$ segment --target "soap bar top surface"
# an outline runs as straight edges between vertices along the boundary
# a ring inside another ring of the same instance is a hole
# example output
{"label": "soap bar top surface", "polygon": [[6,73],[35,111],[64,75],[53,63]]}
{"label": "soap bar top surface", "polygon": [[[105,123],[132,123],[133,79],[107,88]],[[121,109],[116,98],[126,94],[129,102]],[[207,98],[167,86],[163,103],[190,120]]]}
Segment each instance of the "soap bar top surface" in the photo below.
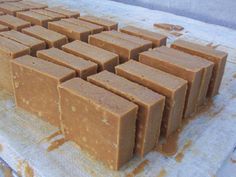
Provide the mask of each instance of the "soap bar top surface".
{"label": "soap bar top surface", "polygon": [[74,78],[62,84],[61,85],[60,87],[67,89],[73,93],[76,94],[80,95],[85,98],[88,99],[95,104],[99,105],[104,108],[108,111],[113,113],[119,116],[119,117],[124,115],[133,109],[137,109],[137,106],[131,102],[121,97],[116,95],[113,93],[92,84],[79,78]]}
{"label": "soap bar top surface", "polygon": [[20,2],[23,4],[30,5],[31,7],[31,9],[41,9],[49,7],[45,4],[40,3],[27,0],[24,0]]}
{"label": "soap bar top surface", "polygon": [[30,56],[31,55],[27,55],[20,57],[12,61],[13,63],[36,70],[36,71],[41,72],[48,76],[58,80],[59,81],[65,77],[65,76],[69,76],[74,74],[75,72],[71,69],[55,64],[38,58]]}
{"label": "soap bar top surface", "polygon": [[32,47],[38,45],[45,45],[44,41],[38,39],[25,34],[14,30],[10,30],[12,31],[1,32],[0,35],[6,38],[8,38],[15,41],[20,43],[29,47]]}
{"label": "soap bar top surface", "polygon": [[9,15],[4,15],[0,16],[0,24],[6,25],[13,29],[18,30],[18,28],[23,27],[27,27],[31,25],[30,22],[28,22],[19,18]]}
{"label": "soap bar top surface", "polygon": [[20,12],[17,12],[17,16],[19,17],[23,17],[22,16],[28,17],[32,19],[36,19],[42,21],[46,21],[44,20],[48,21],[53,20],[51,17],[41,14],[37,13],[33,11],[24,11]]}
{"label": "soap bar top surface", "polygon": [[75,17],[75,18],[80,16],[80,13],[78,12],[73,11],[59,7],[49,7],[51,8],[46,8],[46,10],[61,14],[69,18],[71,17]]}
{"label": "soap bar top surface", "polygon": [[0,37],[0,53],[1,53],[8,56],[12,58],[15,58],[25,54],[29,54],[30,52],[30,48],[26,46],[11,40],[3,37]]}
{"label": "soap bar top surface", "polygon": [[65,16],[61,14],[60,14],[50,11],[43,9],[34,9],[36,10],[32,10],[30,11],[38,13],[44,15],[45,15],[52,18],[56,20],[58,20],[62,18],[66,18],[66,16]]}

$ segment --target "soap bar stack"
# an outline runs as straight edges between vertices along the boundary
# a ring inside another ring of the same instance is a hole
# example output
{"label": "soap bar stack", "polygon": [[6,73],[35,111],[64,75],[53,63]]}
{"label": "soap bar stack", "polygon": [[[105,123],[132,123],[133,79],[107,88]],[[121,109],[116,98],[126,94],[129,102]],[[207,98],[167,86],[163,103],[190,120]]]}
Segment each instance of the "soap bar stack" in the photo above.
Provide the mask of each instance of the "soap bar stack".
{"label": "soap bar stack", "polygon": [[127,26],[118,30],[118,23],[107,19],[89,15],[82,16],[77,12],[57,7],[48,7],[43,4],[25,0],[18,2],[4,3],[0,4],[0,8],[3,12],[0,17],[0,88],[5,90],[14,95],[17,106],[36,115],[41,119],[61,129],[67,139],[73,141],[98,160],[102,161],[105,165],[114,170],[118,170],[135,155],[142,157],[152,150],[164,140],[177,131],[182,125],[182,121],[197,114],[199,108],[205,105],[209,99],[218,94],[226,62],[227,54],[209,47],[177,39],[170,47],[166,47],[167,37],[161,34],[132,26]]}

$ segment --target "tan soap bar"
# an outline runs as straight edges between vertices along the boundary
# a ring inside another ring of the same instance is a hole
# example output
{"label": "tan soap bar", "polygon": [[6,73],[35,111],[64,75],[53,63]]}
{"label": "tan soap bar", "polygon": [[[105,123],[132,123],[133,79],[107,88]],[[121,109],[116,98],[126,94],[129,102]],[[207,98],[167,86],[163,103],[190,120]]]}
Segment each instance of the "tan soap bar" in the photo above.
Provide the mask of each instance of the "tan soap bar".
{"label": "tan soap bar", "polygon": [[101,26],[91,23],[81,20],[74,18],[67,18],[65,19],[61,19],[64,21],[75,24],[81,26],[88,28],[90,30],[91,34],[96,34],[102,32],[104,28]]}
{"label": "tan soap bar", "polygon": [[46,8],[46,10],[60,14],[61,14],[67,17],[68,18],[72,18],[70,17],[76,18],[80,16],[80,13],[79,12],[71,11],[71,10],[59,7],[49,7],[51,8]]}
{"label": "tan soap bar", "polygon": [[37,9],[35,10],[31,10],[31,11],[44,15],[49,17],[53,19],[54,20],[59,20],[63,18],[66,18],[66,16],[64,16],[64,15],[53,12],[43,9]]}
{"label": "tan soap bar", "polygon": [[163,35],[159,33],[150,31],[140,28],[139,28],[132,26],[127,26],[122,28],[121,27],[120,31],[127,34],[132,35],[143,38],[144,39],[152,41],[153,45],[153,47],[158,47],[164,45],[166,45],[167,40],[167,36]]}
{"label": "tan soap bar", "polygon": [[114,72],[115,70],[115,66],[119,64],[119,56],[113,53],[102,49],[92,45],[86,43],[81,41],[75,41],[62,46],[62,49],[67,52],[93,62],[98,64],[98,71],[107,70],[111,72]]}
{"label": "tan soap bar", "polygon": [[87,27],[81,26],[64,21],[60,20],[62,21],[57,21],[48,23],[48,29],[52,30],[67,36],[68,37],[70,41],[76,40],[80,40],[86,42],[88,41],[88,37],[91,33],[89,29]]}
{"label": "tan soap bar", "polygon": [[19,18],[9,15],[3,15],[1,16],[0,17],[0,24],[8,26],[10,29],[14,29],[15,30],[20,31],[24,28],[29,27],[31,26],[30,22],[28,22]]}
{"label": "tan soap bar", "polygon": [[[176,50],[172,48],[162,47],[154,49],[157,50],[160,52],[165,53],[176,58],[177,58],[182,61],[185,62],[185,65],[192,66],[198,68],[202,68],[203,72],[203,74],[199,90],[198,101],[198,106],[200,106],[207,102],[207,93],[212,75],[213,70],[214,66],[214,63],[203,58],[186,53],[182,52],[183,51]],[[178,75],[177,73],[176,75]]]}
{"label": "tan soap bar", "polygon": [[3,25],[0,24],[0,32],[4,31],[8,31],[9,29],[7,26]]}
{"label": "tan soap bar", "polygon": [[131,42],[130,41],[115,37],[114,37],[103,32],[98,34],[92,35],[89,36],[89,43],[96,46],[115,53],[119,55],[120,64],[121,63],[123,63],[131,59],[136,59],[137,61],[139,53],[143,52],[143,46],[139,44]]}
{"label": "tan soap bar", "polygon": [[119,29],[118,28],[118,23],[107,19],[102,18],[89,15],[84,15],[86,16],[82,16],[78,19],[82,20],[92,23],[102,26],[103,26],[106,31],[115,30]]}
{"label": "tan soap bar", "polygon": [[16,105],[21,108],[38,116],[42,119],[46,121],[55,126],[60,127],[59,98],[58,90],[57,88],[59,84],[74,77],[76,73],[70,69],[38,58],[27,55],[16,59],[11,61],[13,79],[13,83],[15,96]]}
{"label": "tan soap bar", "polygon": [[9,5],[17,7],[21,9],[21,11],[27,11],[31,9],[31,6],[27,5],[28,4],[23,4],[19,1],[17,2],[10,2],[6,3],[9,4]]}
{"label": "tan soap bar", "polygon": [[38,51],[37,53],[37,57],[66,67],[70,68],[76,71],[77,75],[78,76],[84,79],[85,79],[89,76],[97,73],[97,64],[94,63],[90,61],[88,61],[76,56],[65,52],[56,48],[50,48],[50,49]]}
{"label": "tan soap bar", "polygon": [[36,55],[36,51],[41,50],[46,48],[46,43],[43,41],[38,39],[25,34],[14,30],[10,30],[12,31],[1,32],[0,35],[4,37],[12,40],[22,44],[30,48],[30,54],[34,56]]}
{"label": "tan soap bar", "polygon": [[10,61],[15,58],[25,55],[30,53],[30,49],[27,47],[14,41],[8,39],[3,37],[0,37],[0,88],[1,88],[7,91],[12,94],[13,94],[12,81],[11,72]]}
{"label": "tan soap bar", "polygon": [[19,2],[22,2],[20,3],[31,6],[31,9],[41,9],[49,7],[45,4],[39,3],[34,1],[24,0]]}
{"label": "tan soap bar", "polygon": [[156,145],[158,141],[160,133],[161,123],[165,101],[165,97],[145,87],[130,81],[124,78],[112,73],[107,71],[103,71],[95,75],[88,77],[88,81],[94,84],[104,88],[118,95],[127,99],[132,102],[133,102],[139,106],[138,112],[138,116],[136,126],[136,136],[135,153],[142,157],[147,153],[151,151]]}
{"label": "tan soap bar", "polygon": [[166,102],[164,110],[164,115],[162,120],[161,131],[161,136],[167,137],[174,132],[180,127],[182,122],[185,99],[187,88],[187,81],[175,76],[162,71],[151,67],[133,60],[131,60],[123,64],[116,66],[116,73],[121,76],[126,78],[134,82],[136,82],[144,86],[149,88],[154,91],[165,96],[166,96]]}
{"label": "tan soap bar", "polygon": [[7,14],[11,15],[16,16],[16,12],[24,11],[24,10],[16,6],[12,5],[8,3],[1,3],[0,6],[0,11],[1,11]]}
{"label": "tan soap bar", "polygon": [[0,15],[4,15],[5,13],[1,11],[0,10]]}
{"label": "tan soap bar", "polygon": [[171,47],[182,51],[188,53],[198,56],[215,63],[211,80],[209,88],[208,93],[207,92],[208,97],[212,97],[218,94],[221,82],[223,77],[226,61],[228,54],[224,52],[210,48],[211,47],[204,46],[186,41],[182,40],[176,40],[171,46]]}
{"label": "tan soap bar", "polygon": [[65,138],[72,140],[77,143],[80,147],[90,153],[92,156],[101,161],[107,166],[113,170],[117,170],[121,167],[133,157],[133,153],[135,141],[135,130],[138,106],[133,103],[102,88],[96,86],[79,78],[75,78],[64,83],[59,86],[61,113],[62,126],[64,127]]}
{"label": "tan soap bar", "polygon": [[[199,60],[192,58],[182,58],[176,55],[175,56],[175,51],[174,49],[170,49],[166,47],[160,47],[153,50],[147,51],[140,54],[139,59],[140,62],[147,65],[161,70],[179,77],[184,79],[188,81],[188,88],[186,97],[186,101],[184,111],[184,117],[187,118],[191,116],[196,112],[198,103],[198,97],[200,92],[201,84],[201,83],[203,79],[203,68],[198,65]],[[169,53],[173,53],[172,55]]]}
{"label": "tan soap bar", "polygon": [[34,26],[32,27],[23,29],[22,32],[44,41],[46,42],[47,48],[55,47],[56,48],[60,48],[60,47],[68,42],[68,40],[66,36],[51,30],[45,28],[40,26]]}
{"label": "tan soap bar", "polygon": [[25,11],[23,12],[17,12],[16,15],[18,17],[29,22],[31,22],[31,24],[35,25],[39,25],[44,27],[47,28],[48,26],[48,22],[53,21],[53,18],[52,18],[48,16],[44,15],[31,11]]}

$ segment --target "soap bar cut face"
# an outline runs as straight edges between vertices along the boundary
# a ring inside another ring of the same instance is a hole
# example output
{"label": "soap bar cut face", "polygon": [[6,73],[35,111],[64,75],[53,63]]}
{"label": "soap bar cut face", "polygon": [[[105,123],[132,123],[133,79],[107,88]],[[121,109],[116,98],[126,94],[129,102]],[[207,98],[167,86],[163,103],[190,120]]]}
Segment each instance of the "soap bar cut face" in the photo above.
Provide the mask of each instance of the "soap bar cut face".
{"label": "soap bar cut face", "polygon": [[53,21],[53,18],[52,18],[48,16],[44,15],[31,11],[26,11],[22,12],[17,12],[16,17],[17,15],[17,17],[29,22],[34,25],[37,25],[42,26],[46,28],[48,27],[48,22]]}
{"label": "soap bar cut face", "polygon": [[220,85],[223,77],[225,66],[228,54],[224,52],[210,48],[211,47],[204,46],[186,41],[182,40],[176,40],[171,46],[171,47],[182,51],[187,53],[201,57],[214,63],[215,65],[213,69],[213,72],[210,84],[207,95],[208,97],[212,97],[218,94],[219,92]]}
{"label": "soap bar cut face", "polygon": [[[144,52],[140,54],[140,58],[139,59],[140,62],[147,65],[174,75],[184,79],[188,81],[188,88],[186,97],[186,101],[184,111],[184,117],[187,118],[191,116],[196,112],[198,103],[198,99],[202,78],[203,80],[203,71],[202,67],[199,67],[198,62],[200,61],[193,59],[195,58],[182,58],[176,55],[175,56],[175,51],[174,49],[170,49],[166,47],[160,47],[153,50]],[[170,54],[172,51],[172,55]]]}
{"label": "soap bar cut face", "polygon": [[14,30],[10,30],[12,31],[1,32],[0,35],[6,38],[10,39],[26,46],[30,48],[30,53],[32,56],[36,56],[36,52],[39,50],[45,49],[46,47],[46,43],[43,41],[38,39],[25,34]]}
{"label": "soap bar cut face", "polygon": [[52,49],[42,50],[37,52],[37,57],[66,67],[70,68],[76,71],[77,75],[78,76],[86,80],[87,76],[92,75],[97,73],[97,64],[94,63],[90,61],[88,61],[76,56],[65,52],[56,48],[50,48]]}
{"label": "soap bar cut face", "polygon": [[[120,63],[123,63],[131,59],[135,59],[138,60],[138,54],[144,51],[147,50],[148,46],[146,43],[144,45],[143,41],[139,42],[133,42],[117,36],[111,34],[110,31],[101,33],[89,36],[89,43],[96,46],[115,53],[119,55]],[[150,41],[149,46],[150,48],[152,45]]]}
{"label": "soap bar cut face", "polygon": [[35,10],[30,10],[32,11],[40,14],[45,15],[53,19],[54,20],[59,20],[63,18],[66,18],[66,16],[53,12],[43,9],[37,9]]}
{"label": "soap bar cut face", "polygon": [[0,88],[5,90],[11,94],[13,94],[12,80],[11,73],[10,61],[15,58],[25,55],[30,53],[30,49],[27,47],[21,44],[3,37],[0,37]]}
{"label": "soap bar cut face", "polygon": [[98,71],[109,70],[107,71],[114,72],[115,70],[115,66],[119,64],[119,56],[113,53],[102,49],[92,45],[86,43],[81,41],[75,41],[62,46],[62,49],[67,52],[82,58],[88,60],[89,60],[97,64],[98,64]]}
{"label": "soap bar cut face", "polygon": [[19,18],[9,15],[4,15],[0,16],[0,24],[8,26],[9,28],[17,31],[21,31],[24,28],[29,27],[31,26],[30,22],[28,22]]}
{"label": "soap bar cut face", "polygon": [[119,29],[118,28],[118,23],[113,21],[102,18],[89,15],[84,15],[86,16],[82,16],[78,19],[82,20],[92,23],[102,26],[103,26],[106,31],[115,30]]}
{"label": "soap bar cut face", "polygon": [[49,7],[51,8],[46,8],[46,10],[60,14],[66,16],[68,18],[72,18],[70,17],[76,18],[80,16],[80,13],[78,12],[73,11],[59,7]]}
{"label": "soap bar cut face", "polygon": [[185,99],[187,88],[187,81],[175,76],[162,71],[143,64],[133,60],[127,62],[116,67],[116,73],[121,76],[127,79],[140,84],[162,95],[166,96],[166,102],[164,110],[164,115],[162,120],[161,131],[161,136],[167,137],[174,132],[180,127],[182,122]]}
{"label": "soap bar cut face", "polygon": [[7,26],[3,25],[0,24],[0,32],[6,31],[10,30],[9,29]]}
{"label": "soap bar cut face", "polygon": [[62,125],[64,132],[66,138],[75,142],[83,149],[90,153],[92,156],[101,161],[110,168],[114,170],[118,170],[123,165],[133,157],[133,152],[135,140],[135,126],[138,106],[104,89],[96,86],[79,78],[74,78],[60,85],[59,88],[60,95],[61,117]]}
{"label": "soap bar cut face", "polygon": [[32,27],[23,29],[22,32],[31,36],[37,38],[46,42],[47,48],[55,47],[56,48],[61,48],[61,46],[66,44],[67,42],[68,44],[68,40],[66,36],[51,30],[45,28],[40,26],[34,26]]}
{"label": "soap bar cut face", "polygon": [[127,33],[126,34],[132,35],[143,38],[144,39],[152,41],[153,45],[153,49],[155,47],[163,46],[161,45],[166,45],[167,38],[168,37],[159,33],[150,31],[140,28],[139,28],[132,26],[127,26],[122,28],[119,30],[123,33]]}
{"label": "soap bar cut face", "polygon": [[45,4],[40,3],[31,1],[29,0],[24,0],[22,1],[21,2],[21,3],[27,5],[31,6],[31,9],[41,9],[49,7]]}
{"label": "soap bar cut face", "polygon": [[65,19],[61,19],[64,21],[74,24],[85,27],[89,29],[91,34],[96,34],[102,32],[104,28],[102,27],[104,26],[101,26],[91,23],[81,20],[74,18],[69,18]]}
{"label": "soap bar cut face", "polygon": [[0,3],[0,11],[1,11],[7,14],[11,15],[16,16],[16,12],[24,11],[24,9],[18,7],[10,4],[8,3]]}
{"label": "soap bar cut face", "polygon": [[60,126],[59,101],[59,96],[57,88],[59,84],[75,76],[75,72],[68,68],[61,66],[55,64],[41,59],[26,55],[11,61],[12,67],[13,82],[15,97],[16,105],[21,108],[38,116],[43,120],[48,122],[53,125],[58,127]]}
{"label": "soap bar cut face", "polygon": [[152,91],[149,89],[126,79],[117,75],[107,71],[103,71],[95,75],[88,77],[88,81],[96,85],[104,88],[132,102],[133,102],[139,106],[137,122],[136,123],[136,136],[135,153],[142,157],[153,149],[156,145],[158,141],[160,133],[161,123],[163,112],[165,101],[165,97],[157,93]]}
{"label": "soap bar cut face", "polygon": [[87,27],[81,26],[71,23],[64,21],[54,21],[56,22],[52,22],[48,23],[48,29],[52,30],[67,36],[68,37],[70,41],[76,40],[80,40],[86,42],[88,41],[88,37],[91,33],[89,29]]}

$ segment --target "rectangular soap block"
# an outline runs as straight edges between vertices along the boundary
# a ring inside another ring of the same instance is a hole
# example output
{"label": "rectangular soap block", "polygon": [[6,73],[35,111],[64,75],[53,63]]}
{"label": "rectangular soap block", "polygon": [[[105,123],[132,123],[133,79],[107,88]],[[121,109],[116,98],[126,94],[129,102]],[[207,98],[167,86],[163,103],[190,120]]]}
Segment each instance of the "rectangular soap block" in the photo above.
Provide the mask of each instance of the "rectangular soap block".
{"label": "rectangular soap block", "polygon": [[22,4],[19,0],[18,2],[7,2],[8,5],[9,3],[9,5],[17,7],[21,9],[21,11],[27,11],[31,9],[31,6],[26,4]]}
{"label": "rectangular soap block", "polygon": [[1,11],[0,10],[0,15],[5,15],[5,13]]}
{"label": "rectangular soap block", "polygon": [[52,30],[67,36],[68,37],[70,41],[76,40],[80,40],[86,42],[88,41],[88,37],[91,33],[89,29],[87,27],[81,26],[71,23],[64,21],[60,20],[62,21],[58,21],[50,22],[48,24],[48,29]]}
{"label": "rectangular soap block", "polygon": [[115,66],[119,64],[119,56],[113,53],[102,49],[92,45],[86,43],[81,41],[75,41],[62,46],[62,49],[67,52],[93,62],[98,64],[98,71],[109,70],[107,71],[114,72],[115,70]]}
{"label": "rectangular soap block", "polygon": [[147,51],[140,54],[139,59],[140,62],[147,65],[163,71],[174,75],[184,79],[189,82],[188,83],[188,90],[187,90],[185,106],[184,111],[184,118],[187,118],[193,116],[196,112],[198,104],[198,97],[200,93],[201,83],[203,79],[203,68],[198,65],[200,61],[194,58],[188,58],[180,57],[176,54],[174,49],[172,49],[165,47],[160,47],[153,50]]}
{"label": "rectangular soap block", "polygon": [[15,58],[25,55],[30,53],[30,49],[27,47],[14,41],[8,39],[0,36],[0,88],[5,90],[9,92],[11,94],[13,94],[12,80],[11,73],[10,61]]}
{"label": "rectangular soap block", "polygon": [[182,62],[187,62],[184,64],[190,66],[194,66],[197,68],[202,68],[203,72],[203,74],[199,90],[198,101],[198,106],[204,105],[206,103],[207,99],[207,93],[210,83],[214,66],[214,63],[203,58],[186,53],[182,52],[183,51],[176,50],[172,48],[162,47],[154,49],[157,50],[160,52],[166,53],[167,54],[171,56],[178,57],[178,59],[184,61]]}
{"label": "rectangular soap block", "polygon": [[23,28],[30,27],[31,25],[31,23],[16,17],[9,15],[3,15],[1,16],[0,17],[0,24],[8,26],[9,28],[17,31],[21,31]]}
{"label": "rectangular soap block", "polygon": [[0,24],[0,32],[6,31],[10,30],[9,29],[7,26],[3,25]]}
{"label": "rectangular soap block", "polygon": [[121,167],[133,157],[133,152],[135,140],[135,127],[138,107],[133,103],[102,88],[96,86],[79,78],[75,78],[64,83],[59,86],[61,113],[61,118],[63,130],[66,138],[75,142],[83,149],[87,151],[91,155],[102,162],[111,169],[116,170],[120,169]]}
{"label": "rectangular soap block", "polygon": [[65,52],[56,48],[50,48],[50,49],[38,51],[37,53],[37,57],[66,67],[70,68],[76,71],[78,77],[85,79],[89,76],[97,73],[97,64],[94,63],[90,61],[88,61],[76,56]]}
{"label": "rectangular soap block", "polygon": [[125,33],[127,34],[136,36],[142,38],[146,40],[148,40],[152,41],[153,47],[153,48],[155,47],[159,47],[163,45],[166,45],[167,40],[167,36],[163,35],[159,33],[150,31],[140,28],[133,26],[127,26],[122,28],[119,30],[123,33]]}
{"label": "rectangular soap block", "polygon": [[53,19],[54,20],[59,20],[63,18],[66,18],[66,16],[64,16],[64,15],[53,12],[43,9],[34,9],[36,10],[31,10],[31,11],[44,15],[49,17]]}
{"label": "rectangular soap block", "polygon": [[13,83],[16,105],[21,108],[38,116],[43,120],[48,122],[53,125],[59,127],[60,125],[59,100],[59,96],[57,87],[61,83],[75,77],[75,72],[70,69],[38,58],[26,55],[11,61],[13,79]]}
{"label": "rectangular soap block", "polygon": [[46,42],[47,48],[55,47],[56,48],[61,48],[61,46],[66,44],[67,42],[68,44],[68,40],[66,36],[51,30],[47,29],[43,27],[39,26],[36,26],[38,25],[23,29],[22,32],[31,36],[37,38]]}
{"label": "rectangular soap block", "polygon": [[46,47],[46,43],[43,41],[36,38],[30,36],[26,34],[13,30],[10,31],[2,32],[1,31],[0,36],[10,39],[26,46],[30,48],[30,54],[34,56],[36,56],[36,52],[39,50],[45,49]]}
{"label": "rectangular soap block", "polygon": [[64,21],[75,24],[81,26],[88,28],[90,30],[91,34],[96,34],[102,32],[104,28],[102,27],[104,26],[101,26],[88,22],[74,18],[68,18],[64,19],[61,19]]}
{"label": "rectangular soap block", "polygon": [[121,76],[132,81],[142,85],[162,95],[166,96],[166,102],[164,110],[164,115],[162,120],[161,131],[161,136],[167,137],[174,132],[180,127],[182,122],[185,99],[187,88],[187,81],[175,76],[162,71],[151,67],[133,60],[131,60],[123,64],[116,66],[116,73]]}
{"label": "rectangular soap block", "polygon": [[68,18],[73,18],[71,17],[76,18],[80,16],[80,13],[76,11],[74,11],[67,9],[59,7],[49,7],[51,8],[46,8],[46,10],[60,14],[61,14],[67,17]]}
{"label": "rectangular soap block", "polygon": [[156,145],[159,139],[161,124],[162,116],[165,103],[165,97],[145,87],[135,83],[117,75],[107,71],[103,71],[95,75],[88,77],[88,81],[96,85],[104,88],[132,102],[139,106],[138,112],[138,116],[136,124],[136,134],[135,153],[142,157],[153,149]]}
{"label": "rectangular soap block", "polygon": [[28,0],[24,0],[22,1],[21,2],[21,3],[31,6],[31,9],[43,9],[49,7],[45,4],[40,3],[33,1]]}
{"label": "rectangular soap block", "polygon": [[82,20],[92,23],[102,26],[103,26],[106,31],[115,30],[119,29],[118,28],[118,23],[107,19],[94,16],[89,15],[85,15],[83,16],[82,16],[78,19]]}
{"label": "rectangular soap block", "polygon": [[24,9],[22,9],[16,6],[12,5],[8,3],[0,3],[0,11],[1,11],[7,14],[11,15],[16,16],[16,12],[24,11]]}
{"label": "rectangular soap block", "polygon": [[48,22],[53,21],[53,18],[52,18],[48,16],[44,15],[31,11],[25,11],[23,12],[17,12],[16,15],[17,17],[29,22],[34,25],[37,25],[42,26],[46,28],[48,27]]}
{"label": "rectangular soap block", "polygon": [[214,62],[215,65],[213,69],[213,72],[210,84],[207,95],[209,96],[207,97],[212,97],[218,94],[219,92],[220,85],[223,77],[225,66],[228,54],[224,52],[205,46],[197,44],[182,40],[176,40],[171,46],[171,47],[182,51],[187,53],[201,57],[212,62]]}
{"label": "rectangular soap block", "polygon": [[119,55],[120,64],[121,63],[123,63],[131,59],[139,60],[138,59],[139,52],[140,53],[144,51],[144,50],[142,45],[128,41],[129,40],[126,40],[112,36],[103,32],[98,34],[92,35],[89,36],[89,43],[93,45],[115,53]]}

